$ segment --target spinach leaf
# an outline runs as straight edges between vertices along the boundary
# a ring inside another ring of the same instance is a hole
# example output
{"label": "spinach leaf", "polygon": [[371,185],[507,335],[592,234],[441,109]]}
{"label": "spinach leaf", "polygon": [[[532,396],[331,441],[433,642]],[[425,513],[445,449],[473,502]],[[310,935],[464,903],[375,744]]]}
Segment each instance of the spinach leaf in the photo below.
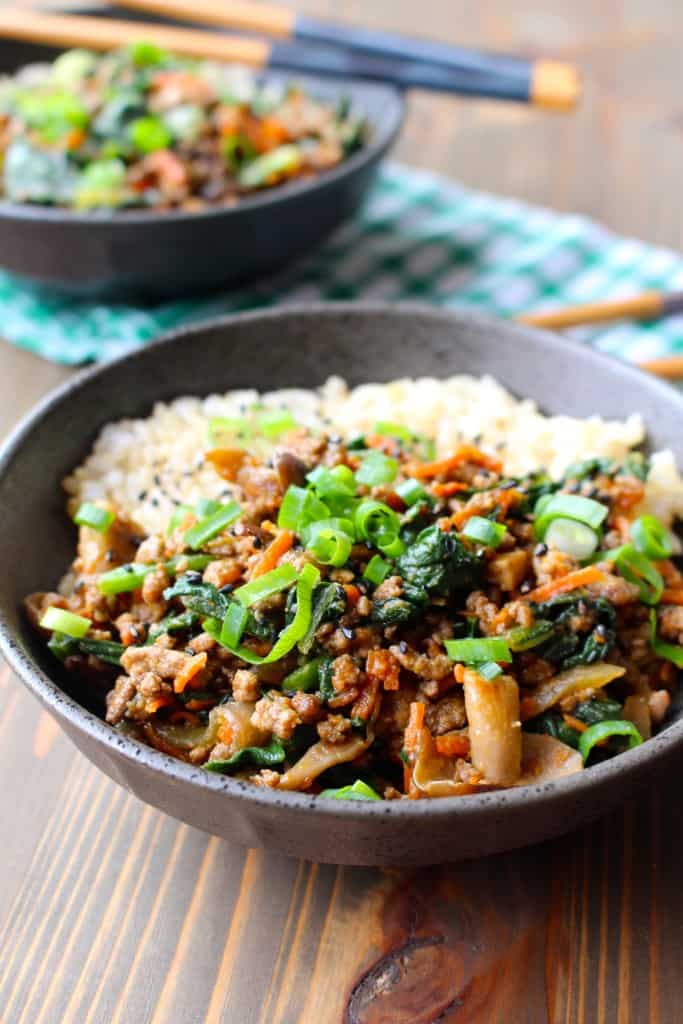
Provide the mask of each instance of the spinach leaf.
{"label": "spinach leaf", "polygon": [[622,706],[620,702],[610,698],[604,699],[593,699],[584,701],[576,705],[572,712],[572,716],[583,722],[589,726],[607,720],[621,719],[622,713]]}
{"label": "spinach leaf", "polygon": [[61,633],[55,632],[48,643],[48,647],[54,655],[63,661],[68,657],[79,654],[94,655],[102,661],[120,667],[120,659],[125,649],[124,645],[116,642],[85,638],[77,639],[69,637]]}
{"label": "spinach leaf", "polygon": [[333,668],[332,670],[333,658],[326,658],[319,666],[318,670],[319,690],[318,690],[321,700],[325,703],[334,698],[335,692],[332,682]]}
{"label": "spinach leaf", "polygon": [[610,602],[603,598],[592,598],[581,592],[574,592],[570,594],[559,595],[544,603],[534,606],[536,617],[552,622],[552,634],[546,641],[534,648],[536,654],[564,670],[582,664],[591,664],[604,659],[614,647],[616,640],[615,622],[617,613]]}
{"label": "spinach leaf", "polygon": [[401,525],[400,536],[406,545],[413,544],[421,532],[429,526],[433,517],[429,503],[425,501],[418,501],[415,505],[411,506],[401,517],[400,521]]}
{"label": "spinach leaf", "polygon": [[599,474],[610,474],[614,469],[614,460],[609,457],[594,457],[571,464],[566,470],[564,476],[565,481],[573,480],[578,481],[589,479]]}
{"label": "spinach leaf", "polygon": [[217,590],[213,584],[205,583],[200,580],[195,582],[193,578],[183,574],[172,587],[165,589],[163,597],[168,600],[179,596],[188,610],[197,614],[223,620],[227,611],[229,603],[228,597]]}
{"label": "spinach leaf", "polygon": [[216,760],[205,763],[203,767],[210,772],[220,774],[230,774],[239,768],[252,766],[259,767],[271,767],[282,763],[285,759],[285,750],[279,739],[274,737],[268,745],[261,747],[245,747],[238,751],[227,760]]}
{"label": "spinach leaf", "polygon": [[547,734],[573,748],[577,750],[580,733],[566,724],[561,714],[553,711],[547,711],[523,724],[525,731],[538,734]]}
{"label": "spinach leaf", "polygon": [[70,203],[78,176],[65,151],[60,149],[43,149],[32,146],[24,140],[20,138],[13,141],[5,152],[3,173],[5,194],[9,199],[20,202],[53,203]]}
{"label": "spinach leaf", "polygon": [[372,620],[384,626],[398,625],[415,619],[422,611],[421,607],[410,601],[399,597],[391,597],[374,603],[371,615]]}
{"label": "spinach leaf", "polygon": [[146,644],[150,645],[161,635],[169,633],[173,633],[190,628],[195,625],[198,620],[198,615],[191,611],[187,611],[182,613],[168,615],[158,622],[151,625],[148,634]]}
{"label": "spinach leaf", "polygon": [[448,596],[454,591],[475,589],[481,579],[482,557],[470,552],[455,534],[444,532],[435,524],[422,531],[415,540],[397,560],[397,570],[403,579],[405,596],[414,603],[426,603],[429,596]]}
{"label": "spinach leaf", "polygon": [[618,476],[626,475],[635,477],[642,482],[646,482],[648,478],[650,470],[650,462],[641,452],[631,452],[626,457],[617,473]]}
{"label": "spinach leaf", "polygon": [[[346,594],[342,586],[336,583],[320,583],[314,588],[312,603],[311,620],[306,633],[298,645],[299,650],[305,654],[309,653],[314,644],[316,631],[323,622],[333,621],[339,618],[346,610]],[[292,611],[295,612],[297,603],[293,602]]]}

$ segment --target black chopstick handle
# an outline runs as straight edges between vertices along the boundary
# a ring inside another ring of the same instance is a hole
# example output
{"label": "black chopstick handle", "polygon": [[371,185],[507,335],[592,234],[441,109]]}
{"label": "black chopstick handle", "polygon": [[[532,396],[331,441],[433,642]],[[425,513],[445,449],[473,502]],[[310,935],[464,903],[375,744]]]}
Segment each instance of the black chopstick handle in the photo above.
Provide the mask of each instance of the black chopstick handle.
{"label": "black chopstick handle", "polygon": [[390,57],[383,57],[330,47],[310,47],[291,42],[274,41],[272,45],[269,61],[270,67],[306,73],[325,74],[347,77],[358,77],[388,82],[402,88],[420,88],[447,93],[529,102],[532,86],[533,65],[525,61],[506,58],[503,65],[497,66],[494,60],[487,68],[464,67],[458,68]]}

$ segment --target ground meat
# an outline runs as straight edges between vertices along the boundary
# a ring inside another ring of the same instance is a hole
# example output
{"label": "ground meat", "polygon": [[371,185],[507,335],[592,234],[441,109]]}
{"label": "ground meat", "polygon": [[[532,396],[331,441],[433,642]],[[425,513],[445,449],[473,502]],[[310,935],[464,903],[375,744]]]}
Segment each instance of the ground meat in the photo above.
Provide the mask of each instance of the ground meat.
{"label": "ground meat", "polygon": [[329,743],[334,744],[342,743],[348,738],[352,728],[350,720],[341,715],[333,714],[335,715],[328,715],[326,719],[317,725],[317,730],[321,739]]}
{"label": "ground meat", "polygon": [[496,630],[494,621],[500,610],[496,604],[489,600],[488,596],[483,591],[474,591],[467,598],[465,603],[466,611],[476,617],[482,633],[487,636],[495,634]]}
{"label": "ground meat", "polygon": [[136,552],[135,561],[139,563],[156,563],[164,560],[165,554],[165,546],[164,539],[158,535],[151,535],[141,543]]}
{"label": "ground meat", "polygon": [[257,773],[250,776],[248,781],[258,786],[270,788],[278,788],[281,777],[279,773],[270,769],[262,769]]}
{"label": "ground meat", "polygon": [[216,648],[216,640],[211,636],[208,633],[202,632],[192,639],[191,644],[187,647],[188,652],[191,651],[195,654],[210,651]]}
{"label": "ground meat", "polygon": [[163,600],[163,592],[169,586],[170,582],[169,576],[164,567],[161,565],[145,576],[141,590],[141,595],[144,602],[149,605],[153,605],[160,604]]}
{"label": "ground meat", "polygon": [[292,705],[299,716],[303,724],[313,724],[318,721],[323,713],[320,697],[315,694],[298,691],[291,697]]}
{"label": "ground meat", "polygon": [[146,631],[144,626],[141,625],[130,612],[120,614],[114,621],[114,624],[119,633],[121,641],[124,645],[129,646],[141,643],[144,641]]}
{"label": "ground meat", "polygon": [[256,705],[250,719],[252,725],[267,732],[271,732],[280,739],[290,739],[296,727],[301,724],[301,720],[294,707],[291,698],[271,692],[259,700]]}
{"label": "ground meat", "polygon": [[373,598],[375,602],[387,600],[388,599],[402,596],[403,592],[403,582],[401,577],[397,575],[393,575],[386,578],[377,588],[374,593]]}
{"label": "ground meat", "polygon": [[605,598],[617,607],[637,601],[639,597],[639,589],[637,585],[629,582],[621,577],[607,573],[604,581],[589,585],[588,592],[593,596]]}
{"label": "ground meat", "polygon": [[390,647],[390,651],[399,662],[402,667],[425,680],[441,680],[452,674],[454,664],[446,653],[439,654],[434,657],[418,653],[406,645],[395,645]]}
{"label": "ground meat", "polygon": [[657,725],[662,722],[669,708],[671,701],[670,694],[665,690],[661,690],[652,691],[648,703],[650,712],[653,722]]}
{"label": "ground meat", "polygon": [[332,667],[332,684],[336,693],[340,693],[351,689],[360,685],[362,678],[362,672],[356,663],[350,655],[344,654],[334,660]]}
{"label": "ground meat", "polygon": [[431,733],[436,736],[441,735],[452,730],[464,727],[467,723],[465,710],[464,695],[459,692],[444,697],[435,704],[428,706],[425,715],[425,722]]}
{"label": "ground meat", "polygon": [[107,693],[105,701],[106,707],[106,721],[112,725],[116,724],[123,719],[128,704],[136,692],[136,687],[134,681],[128,676],[122,675],[117,678],[114,688]]}
{"label": "ground meat", "polygon": [[212,584],[219,589],[227,584],[232,584],[239,580],[243,572],[243,567],[239,560],[235,558],[230,557],[218,559],[210,563],[206,568],[203,575],[204,582]]}
{"label": "ground meat", "polygon": [[286,453],[303,463],[308,470],[318,463],[322,461],[322,456],[327,447],[327,438],[323,436],[316,436],[303,429],[296,429],[287,433],[286,438],[276,450],[276,458],[279,458]]}
{"label": "ground meat", "polygon": [[128,674],[136,680],[148,673],[153,673],[163,679],[173,679],[186,669],[193,657],[185,652],[165,648],[161,643],[155,643],[149,646],[141,647],[129,647],[123,654],[121,658],[122,666]]}
{"label": "ground meat", "polygon": [[235,700],[246,702],[253,702],[257,701],[260,695],[260,685],[258,677],[255,672],[245,669],[239,669],[232,678],[232,693]]}
{"label": "ground meat", "polygon": [[540,555],[533,555],[533,568],[537,578],[537,585],[544,584],[578,569],[578,562],[570,556],[556,549],[551,549]]}
{"label": "ground meat", "polygon": [[661,636],[666,639],[675,641],[679,644],[683,642],[683,606],[666,606],[659,609],[658,618],[658,630]]}

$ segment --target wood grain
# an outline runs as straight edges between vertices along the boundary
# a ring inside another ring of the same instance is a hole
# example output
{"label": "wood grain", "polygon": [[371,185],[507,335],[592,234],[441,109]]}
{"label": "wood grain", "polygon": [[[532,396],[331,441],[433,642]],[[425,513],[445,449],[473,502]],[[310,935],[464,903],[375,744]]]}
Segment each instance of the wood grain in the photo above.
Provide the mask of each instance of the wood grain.
{"label": "wood grain", "polygon": [[[6,669],[0,669],[0,1021],[15,1024],[475,1024],[669,1024],[682,1020],[680,962],[683,945],[683,824],[678,813],[681,759],[671,765],[669,781],[589,828],[556,842],[477,862],[405,872],[338,868],[291,861],[265,851],[246,851],[190,829],[143,805],[89,766]],[[397,156],[459,177],[467,184],[598,217],[620,231],[679,248],[683,237],[683,212],[679,184],[683,121],[679,88],[683,11],[675,0],[542,0],[433,1],[420,7],[405,0],[301,0],[303,12],[430,34],[454,42],[576,60],[587,73],[586,103],[574,119],[558,119],[519,108],[415,94]],[[0,434],[68,372],[0,343]]]}

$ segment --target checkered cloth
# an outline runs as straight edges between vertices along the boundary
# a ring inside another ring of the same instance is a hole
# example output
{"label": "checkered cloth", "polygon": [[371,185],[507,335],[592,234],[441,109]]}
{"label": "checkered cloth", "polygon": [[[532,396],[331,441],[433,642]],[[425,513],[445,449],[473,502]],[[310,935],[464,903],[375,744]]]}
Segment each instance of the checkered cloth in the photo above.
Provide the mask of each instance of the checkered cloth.
{"label": "checkered cloth", "polygon": [[[507,317],[566,304],[621,297],[648,289],[683,289],[683,258],[672,252],[620,237],[579,216],[558,214],[513,200],[470,191],[431,174],[391,165],[385,167],[362,211],[315,254],[286,272],[245,290],[149,307],[110,305],[41,294],[0,273],[0,333],[11,342],[45,358],[70,365],[107,359],[184,323],[219,314],[260,307],[327,300],[420,300],[443,307],[467,306]],[[634,361],[683,351],[683,316],[648,325],[621,323],[597,329],[576,329],[575,336],[602,350]]]}

